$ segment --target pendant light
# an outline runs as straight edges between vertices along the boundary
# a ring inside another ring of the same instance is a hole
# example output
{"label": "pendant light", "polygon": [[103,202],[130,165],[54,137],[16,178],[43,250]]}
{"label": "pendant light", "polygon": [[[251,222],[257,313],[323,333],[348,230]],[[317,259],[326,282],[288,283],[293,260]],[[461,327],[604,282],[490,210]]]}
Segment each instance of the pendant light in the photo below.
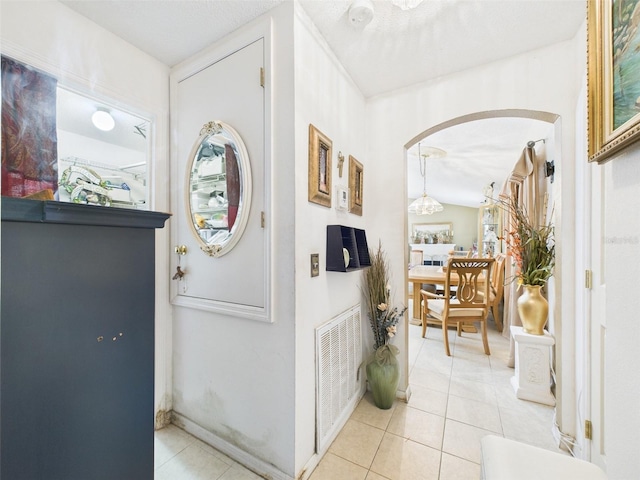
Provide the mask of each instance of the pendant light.
{"label": "pendant light", "polygon": [[442,157],[447,154],[445,151],[434,147],[426,147],[425,153],[422,153],[420,142],[418,146],[419,151],[420,171],[423,178],[423,195],[411,203],[408,208],[409,213],[414,213],[418,215],[430,215],[443,210],[443,206],[435,199],[427,195],[426,190],[426,162],[427,158],[433,158]]}

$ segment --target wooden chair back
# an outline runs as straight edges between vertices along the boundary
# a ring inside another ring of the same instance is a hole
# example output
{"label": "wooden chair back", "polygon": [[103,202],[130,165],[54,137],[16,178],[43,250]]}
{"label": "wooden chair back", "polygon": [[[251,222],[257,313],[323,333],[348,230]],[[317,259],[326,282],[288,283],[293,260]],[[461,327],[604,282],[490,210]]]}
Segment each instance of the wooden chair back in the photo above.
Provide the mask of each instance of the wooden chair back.
{"label": "wooden chair back", "polygon": [[457,325],[457,334],[461,336],[462,326],[478,322],[481,326],[481,335],[485,354],[490,354],[486,328],[490,297],[491,273],[495,258],[449,258],[447,265],[447,271],[445,283],[445,292],[451,291],[453,284],[457,284],[456,295],[453,299],[450,295],[437,295],[421,289],[421,294],[423,302],[422,317],[422,337],[426,335],[427,324],[439,324],[442,328],[444,348],[447,355],[451,355],[447,330],[449,325],[453,324]]}
{"label": "wooden chair back", "polygon": [[413,266],[419,265],[423,265],[423,256],[424,254],[422,250],[411,250],[410,255],[410,265]]}
{"label": "wooden chair back", "polygon": [[491,279],[490,306],[497,329],[501,332],[503,329],[503,325],[502,318],[499,311],[499,306],[502,300],[504,293],[505,269],[506,255],[502,253],[496,254],[491,275]]}
{"label": "wooden chair back", "polygon": [[[475,259],[465,258],[452,258],[448,261],[445,291],[448,291],[453,284],[457,283],[456,295],[455,298],[458,302],[445,301],[445,309],[458,309],[481,308],[487,311],[489,307],[490,283],[492,265],[496,261],[492,258],[479,258]],[[457,281],[453,283],[451,279],[455,274]]]}

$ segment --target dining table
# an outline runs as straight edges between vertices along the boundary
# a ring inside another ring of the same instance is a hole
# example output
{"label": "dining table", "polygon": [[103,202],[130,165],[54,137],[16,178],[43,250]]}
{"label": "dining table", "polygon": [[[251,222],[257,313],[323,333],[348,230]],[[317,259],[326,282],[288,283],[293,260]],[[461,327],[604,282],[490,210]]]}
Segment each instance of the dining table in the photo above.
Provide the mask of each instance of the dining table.
{"label": "dining table", "polygon": [[412,317],[416,319],[421,319],[421,297],[420,292],[422,284],[428,284],[441,285],[443,289],[446,278],[446,273],[441,266],[433,265],[415,265],[410,268],[408,272],[408,281],[413,284],[413,310]]}

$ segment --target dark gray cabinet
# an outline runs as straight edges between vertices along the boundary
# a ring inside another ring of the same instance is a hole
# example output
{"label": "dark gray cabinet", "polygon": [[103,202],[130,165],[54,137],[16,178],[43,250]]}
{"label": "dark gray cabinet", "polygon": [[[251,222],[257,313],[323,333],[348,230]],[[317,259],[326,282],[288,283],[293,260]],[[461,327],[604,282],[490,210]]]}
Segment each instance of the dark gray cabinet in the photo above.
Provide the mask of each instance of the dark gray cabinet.
{"label": "dark gray cabinet", "polygon": [[162,228],[169,215],[162,213],[3,198],[1,239],[0,408],[0,475],[3,480],[28,480],[153,479],[154,405],[154,291],[155,275],[154,246],[155,228]]}

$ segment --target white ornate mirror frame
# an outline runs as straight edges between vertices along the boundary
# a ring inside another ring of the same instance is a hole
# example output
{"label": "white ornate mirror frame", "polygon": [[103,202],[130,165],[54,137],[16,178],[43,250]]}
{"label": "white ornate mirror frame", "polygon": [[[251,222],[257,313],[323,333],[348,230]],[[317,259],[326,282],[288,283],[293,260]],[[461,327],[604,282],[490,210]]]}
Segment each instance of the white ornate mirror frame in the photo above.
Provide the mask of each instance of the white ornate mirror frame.
{"label": "white ornate mirror frame", "polygon": [[220,121],[211,121],[204,124],[190,153],[185,178],[185,202],[187,217],[192,220],[188,223],[203,252],[212,257],[220,257],[231,251],[241,238],[247,224],[251,202],[252,189],[251,170],[248,153],[240,135],[229,125]]}

